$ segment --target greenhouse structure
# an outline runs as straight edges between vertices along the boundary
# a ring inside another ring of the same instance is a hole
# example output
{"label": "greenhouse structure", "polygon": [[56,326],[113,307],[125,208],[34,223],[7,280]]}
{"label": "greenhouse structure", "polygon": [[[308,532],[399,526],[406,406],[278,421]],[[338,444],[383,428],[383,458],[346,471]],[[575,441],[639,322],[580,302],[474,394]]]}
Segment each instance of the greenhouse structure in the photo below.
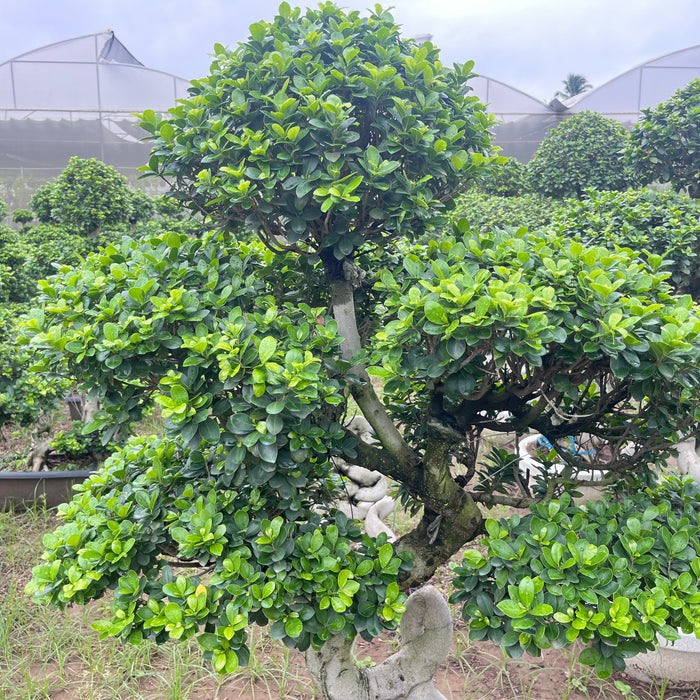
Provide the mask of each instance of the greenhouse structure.
{"label": "greenhouse structure", "polygon": [[475,93],[486,104],[499,121],[494,130],[494,142],[502,148],[502,154],[526,162],[530,159],[550,128],[575,113],[588,110],[619,121],[629,129],[640,119],[642,109],[657,106],[695,78],[700,77],[700,44],[661,56],[623,73],[599,87],[575,96],[561,103],[557,98],[546,104],[514,88],[489,78],[478,78],[473,85]]}
{"label": "greenhouse structure", "polygon": [[144,135],[132,113],[150,109],[165,112],[175,104],[176,99],[186,96],[188,81],[175,75],[146,67],[109,30],[56,43],[23,54],[0,64],[0,178],[19,177],[47,180],[59,174],[66,166],[71,156],[99,159],[130,175],[147,160],[150,146],[140,140]]}
{"label": "greenhouse structure", "polygon": [[[117,39],[111,29],[55,43],[23,54],[0,64],[0,180],[23,178],[45,181],[59,174],[72,156],[98,158],[130,176],[148,159],[149,145],[140,140],[144,135],[134,114],[149,109],[165,112],[187,94],[188,81],[176,75],[146,67]],[[554,100],[548,104],[490,77],[480,76],[471,82],[473,91],[498,119],[493,139],[506,155],[527,163],[550,129],[569,116],[583,110],[593,110],[618,120],[630,128],[638,119],[642,108],[655,106],[700,74],[700,49],[699,45],[665,55],[628,71],[599,87],[563,102]]]}

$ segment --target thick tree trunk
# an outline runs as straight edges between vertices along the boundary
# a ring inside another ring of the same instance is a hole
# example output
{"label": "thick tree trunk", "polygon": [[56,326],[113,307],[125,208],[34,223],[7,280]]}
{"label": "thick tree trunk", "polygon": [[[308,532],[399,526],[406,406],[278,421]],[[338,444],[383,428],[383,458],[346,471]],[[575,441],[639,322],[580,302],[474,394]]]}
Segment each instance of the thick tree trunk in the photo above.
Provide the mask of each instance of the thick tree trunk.
{"label": "thick tree trunk", "polygon": [[451,558],[467,542],[475,538],[481,531],[483,517],[480,509],[469,494],[456,483],[451,474],[449,445],[435,437],[427,441],[418,489],[424,508],[424,515],[416,528],[402,537],[397,544],[397,551],[410,551],[414,558],[414,568],[401,579],[402,588],[418,586],[432,577],[438,567]]}
{"label": "thick tree trunk", "polygon": [[[436,434],[428,440],[424,455],[417,454],[405,440],[377,395],[364,366],[358,364],[348,371],[356,379],[350,383],[350,392],[381,443],[381,448],[365,444],[358,434],[358,464],[368,469],[376,470],[406,485],[411,493],[424,504],[424,515],[418,526],[411,532],[401,538],[395,545],[398,551],[409,551],[414,557],[413,570],[401,579],[400,584],[404,589],[421,585],[429,580],[440,565],[447,561],[466,543],[479,534],[483,518],[478,505],[455,481],[451,473],[451,457],[449,441]],[[342,346],[344,358],[351,359],[361,348],[361,339],[358,331],[352,283],[345,278],[344,265],[329,254],[323,258],[331,290],[331,310],[344,340]]]}
{"label": "thick tree trunk", "polygon": [[91,422],[98,411],[100,407],[99,405],[99,401],[96,397],[90,398],[85,397],[82,408],[83,416],[83,422],[87,423]]}
{"label": "thick tree trunk", "polygon": [[342,634],[334,636],[319,651],[309,650],[306,655],[307,668],[317,688],[325,700],[445,700],[444,696],[434,687],[433,678],[450,649],[453,635],[452,621],[448,605],[440,593],[433,586],[425,586],[412,594],[407,600],[406,609],[400,625],[401,649],[376,667],[360,669],[355,665],[352,652],[354,640],[347,640]]}

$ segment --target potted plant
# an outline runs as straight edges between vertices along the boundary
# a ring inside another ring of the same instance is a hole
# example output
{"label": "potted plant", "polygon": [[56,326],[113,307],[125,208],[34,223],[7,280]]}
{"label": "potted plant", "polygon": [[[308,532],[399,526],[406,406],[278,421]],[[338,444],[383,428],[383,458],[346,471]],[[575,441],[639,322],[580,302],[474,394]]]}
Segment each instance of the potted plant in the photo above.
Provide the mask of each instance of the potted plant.
{"label": "potted plant", "polygon": [[31,445],[27,455],[18,461],[25,463],[25,470],[17,469],[16,464],[12,471],[0,471],[0,509],[8,506],[20,507],[39,501],[51,507],[70,498],[73,485],[85,479],[91,471],[79,469],[46,471],[46,455],[49,449],[50,436],[55,410],[69,383],[65,379],[51,375],[35,373],[30,370],[35,360],[30,349],[17,345],[16,309],[0,306],[0,426],[31,429]]}

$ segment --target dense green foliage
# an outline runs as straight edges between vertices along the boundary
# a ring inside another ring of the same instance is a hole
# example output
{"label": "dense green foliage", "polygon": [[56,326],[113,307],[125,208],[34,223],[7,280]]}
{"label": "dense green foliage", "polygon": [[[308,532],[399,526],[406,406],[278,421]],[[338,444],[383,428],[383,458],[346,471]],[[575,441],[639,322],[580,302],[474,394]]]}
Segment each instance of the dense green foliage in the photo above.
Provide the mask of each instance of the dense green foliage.
{"label": "dense green foliage", "polygon": [[526,194],[529,189],[527,181],[527,166],[512,158],[507,158],[505,162],[494,164],[492,168],[484,174],[484,179],[477,184],[478,190],[487,194],[505,197],[514,197]]}
{"label": "dense green foliage", "polygon": [[454,211],[450,213],[454,222],[465,217],[474,231],[487,233],[496,228],[504,229],[525,227],[534,232],[544,229],[550,225],[560,210],[564,210],[569,203],[535,194],[527,194],[515,197],[506,197],[487,194],[475,189],[460,196],[456,201]]}
{"label": "dense green foliage", "polygon": [[[428,226],[441,220],[454,193],[487,168],[489,121],[478,101],[464,95],[471,67],[443,68],[432,45],[402,41],[390,15],[379,8],[366,19],[328,4],[303,13],[283,3],[274,22],[252,24],[250,40],[231,53],[217,45],[212,71],[165,120],[148,111],[142,117],[156,144],[148,168],[171,181],[174,197],[222,227],[197,238],[173,231],[139,239],[125,237],[88,256],[81,269],[61,268],[57,277],[41,283],[42,304],[26,323],[26,342],[40,354],[43,371],[72,374],[102,405],[93,423],[107,440],[157,402],[166,418],[166,437],[132,440],[60,510],[64,524],[46,540],[47,551],[27,590],[54,604],[84,603],[114,588],[113,617],[97,624],[99,631],[133,641],[196,638],[219,672],[229,672],[248,659],[246,626],[270,623],[272,635],[297,648],[319,647],[335,633],[370,638],[396,626],[407,587],[428,581],[438,566],[482,532],[484,517],[477,503],[524,506],[577,485],[580,468],[605,474],[605,484],[638,483],[680,435],[695,432],[700,414],[700,318],[690,296],[674,296],[659,256],[595,246],[543,231],[471,229],[465,221],[437,236]],[[390,476],[423,511],[417,525],[393,544],[365,536],[332,505],[344,487],[333,462],[337,457]],[[566,468],[542,475],[543,489],[535,495],[519,476],[514,455],[477,466],[479,437],[486,428],[509,433],[541,432],[550,440]],[[558,439],[586,435],[602,448],[586,457],[559,449]],[[371,445],[347,423],[351,396],[376,433]],[[384,382],[379,398],[366,368]],[[263,241],[243,241],[240,226]]]}
{"label": "dense green foliage", "polygon": [[60,224],[81,235],[93,235],[106,226],[113,226],[130,222],[136,213],[143,213],[141,205],[142,197],[135,196],[129,188],[126,179],[113,168],[95,159],[84,159],[72,157],[68,165],[57,178],[38,189],[32,197],[30,207],[42,223],[55,223]]}
{"label": "dense green foliage", "polygon": [[34,219],[34,214],[31,210],[25,209],[17,209],[13,211],[12,217],[12,221],[15,223],[26,224],[30,222]]}
{"label": "dense green foliage", "polygon": [[[12,221],[25,224],[19,232],[7,226],[0,226],[0,310],[2,317],[0,326],[0,425],[11,423],[23,426],[31,426],[42,412],[48,417],[69,386],[68,373],[61,371],[61,376],[34,373],[30,370],[36,359],[29,350],[17,346],[17,323],[28,306],[33,303],[38,292],[38,281],[54,275],[62,266],[78,266],[84,257],[101,246],[119,238],[123,231],[104,229],[100,236],[86,237],[81,227],[44,223],[31,226],[33,214],[26,210],[15,210]],[[131,207],[132,222],[120,221],[119,226],[126,230],[133,223],[136,235],[145,235],[149,229],[161,230],[164,225],[191,234],[199,234],[204,230],[201,222],[194,221],[189,216],[173,221],[157,218],[159,210],[170,211],[167,205],[161,205],[162,198],[154,198],[127,189],[130,202],[138,204],[138,209]],[[102,164],[81,161],[79,169],[74,162],[59,179],[67,181],[76,176],[76,167],[85,181],[81,185],[100,189],[105,182],[94,173],[111,172]],[[96,197],[81,190],[87,201],[95,201]],[[48,190],[52,190],[53,183],[37,198],[40,202]],[[142,216],[151,216],[148,221],[135,221]],[[117,180],[118,187],[122,187],[122,180]],[[89,439],[85,436],[75,439]],[[111,220],[105,215],[104,221]]]}
{"label": "dense green foliage", "polygon": [[[402,272],[381,271],[378,287],[384,291],[384,323],[373,344],[374,373],[382,377],[391,409],[420,442],[427,421],[438,418],[462,434],[484,429],[525,432],[531,427],[552,440],[587,432],[601,439],[614,448],[615,462],[598,468],[624,473],[653,461],[663,439],[672,439],[677,430],[691,427],[696,418],[700,370],[698,363],[700,320],[690,297],[672,297],[662,270],[655,272],[631,251],[614,252],[546,234],[532,235],[523,230],[466,236],[463,241],[444,239],[404,255]],[[576,467],[576,457],[562,451],[562,457]],[[507,420],[496,416],[501,410],[510,412]],[[620,452],[627,445],[627,458]]]}
{"label": "dense green foliage", "polygon": [[32,426],[42,413],[50,413],[56,406],[67,390],[69,383],[56,376],[37,373],[31,369],[38,359],[34,349],[19,346],[17,342],[20,331],[18,322],[25,309],[15,306],[0,306],[0,426],[10,423],[24,427]]}
{"label": "dense green foliage", "polygon": [[63,226],[47,224],[24,227],[20,233],[8,227],[0,226],[0,264],[8,266],[11,276],[0,288],[0,301],[7,303],[26,303],[35,298],[38,290],[38,281],[54,274],[59,266],[66,264],[79,264],[80,260],[91,251],[96,249],[110,238],[109,234],[100,237],[86,238]]}
{"label": "dense green foliage", "polygon": [[274,248],[316,252],[329,247],[340,260],[366,242],[419,233],[451,196],[481,171],[489,146],[486,128],[490,121],[477,98],[465,96],[472,63],[446,70],[438,60],[438,51],[429,42],[419,47],[401,38],[390,14],[380,9],[365,19],[356,12],[343,13],[329,2],[303,14],[283,3],[274,22],[252,24],[250,40],[230,53],[218,44],[210,76],[194,82],[189,95],[166,121],[152,112],[144,112],[142,126],[155,137],[150,169],[169,180],[175,195],[197,211],[205,211],[221,223],[242,222]]}
{"label": "dense green foliage", "polygon": [[586,647],[579,656],[581,663],[594,665],[600,677],[625,668],[624,659],[657,646],[657,633],[670,640],[679,638],[677,627],[687,633],[700,633],[700,500],[697,484],[687,477],[683,483],[671,476],[652,490],[648,489],[620,501],[607,499],[574,507],[569,496],[533,506],[530,514],[485,522],[488,535],[482,542],[487,551],[468,549],[461,565],[455,567],[455,591],[450,601],[464,603],[463,616],[470,621],[470,639],[489,639],[500,645],[510,656],[519,657],[525,651],[538,657],[542,649],[555,648],[580,640]]}
{"label": "dense green foliage", "polygon": [[86,424],[82,421],[73,421],[70,429],[58,431],[49,443],[49,448],[56,452],[72,458],[77,457],[89,456],[98,459],[116,450],[117,444],[113,442],[106,445],[102,445],[102,435],[98,432],[85,433],[84,429]]}
{"label": "dense green foliage", "polygon": [[[164,442],[135,441],[111,461],[62,512],[66,523],[48,542],[48,562],[36,569],[34,589],[55,603],[83,602],[117,585],[113,621],[99,624],[100,630],[132,639],[198,636],[220,670],[230,670],[246,656],[244,627],[252,621],[273,623],[273,633],[302,648],[322,643],[335,630],[372,636],[393,625],[401,605],[396,579],[403,565],[389,545],[364,539],[359,551],[348,546],[361,535],[338,514],[322,522],[311,507],[329,500],[338,486],[332,455],[355,456],[356,441],[333,417],[343,399],[336,325],[321,309],[278,303],[270,293],[264,268],[280,263],[261,247],[236,244],[221,233],[198,240],[170,233],[158,239],[113,245],[89,257],[83,269],[42,284],[47,303],[31,324],[47,368],[68,366],[104,403],[98,423],[109,426],[136,419],[153,399],[161,404],[171,435]],[[660,441],[694,420],[698,381],[696,338],[700,323],[689,301],[670,297],[664,281],[630,256],[555,238],[537,239],[522,233],[432,243],[404,256],[403,271],[380,273],[387,322],[373,340],[375,372],[384,378],[390,408],[417,450],[427,445],[422,427],[438,418],[434,410],[436,392],[443,397],[440,410],[465,437],[487,425],[498,428],[497,411],[509,409],[520,429],[532,426],[554,439],[586,430],[619,449],[623,444],[636,450],[604,468],[623,474],[655,457]],[[168,563],[172,557],[215,573],[204,588],[198,575],[175,576]],[[514,477],[485,471],[476,490],[486,499]],[[295,270],[298,288],[306,276]],[[217,632],[200,632],[210,622]],[[510,419],[501,429],[516,428]]]}
{"label": "dense green foliage", "polygon": [[531,189],[544,195],[559,198],[580,198],[586,189],[591,188],[603,190],[623,190],[631,185],[631,176],[624,166],[623,152],[628,140],[628,133],[620,123],[594,112],[585,111],[573,115],[550,131],[528,164],[528,181]]}
{"label": "dense green foliage", "polygon": [[[259,244],[251,247],[236,245],[221,233],[198,240],[171,233],[163,238],[112,246],[90,257],[81,271],[64,272],[64,284],[44,283],[49,302],[33,322],[47,366],[63,367],[64,362],[104,403],[98,423],[116,426],[137,418],[156,395],[168,422],[170,437],[162,443],[136,440],[85,485],[84,492],[62,513],[67,524],[47,542],[54,554],[36,573],[37,589],[55,603],[84,602],[118,583],[113,622],[100,626],[102,632],[129,637],[188,638],[210,623],[217,626],[217,635],[207,632],[198,637],[219,671],[234,671],[238,656],[245,661],[245,626],[251,621],[274,623],[272,633],[302,648],[325,641],[333,631],[376,636],[384,626],[393,628],[402,603],[395,580],[403,561],[393,555],[391,545],[371,542],[339,513],[323,519],[309,510],[313,504],[326,502],[339,486],[331,456],[352,453],[353,442],[333,417],[333,407],[343,402],[340,383],[330,375],[339,344],[335,323],[322,310],[288,304],[278,306],[266,287],[263,268],[275,258]],[[206,589],[196,591],[200,578],[173,575],[167,554],[215,572]],[[359,550],[350,549],[349,542],[362,543]]]}
{"label": "dense green foliage", "polygon": [[656,181],[669,182],[676,191],[687,191],[692,198],[700,198],[700,78],[695,78],[685,87],[679,90],[670,98],[656,107],[642,110],[643,118],[632,131],[626,156],[629,165],[641,183],[646,184]]}
{"label": "dense green foliage", "polygon": [[697,203],[688,197],[668,192],[656,192],[646,189],[621,192],[600,191],[588,189],[581,199],[559,200],[533,195],[507,198],[485,194],[474,190],[460,196],[452,213],[455,220],[465,217],[474,231],[485,234],[495,229],[515,229],[526,226],[532,232],[549,231],[576,238],[586,244],[604,245],[609,248],[626,247],[638,252],[643,251],[664,258],[663,267],[670,275],[669,281],[678,292],[692,294],[695,299],[700,291],[697,275],[697,262],[700,245],[700,210]]}
{"label": "dense green foliage", "polygon": [[667,192],[659,193],[648,190],[632,190],[624,192],[600,192],[589,189],[581,201],[571,200],[554,212],[552,229],[569,236],[574,236],[583,241],[604,245],[610,248],[625,247],[663,257],[666,271],[670,273],[669,281],[678,292],[691,294],[697,299],[700,292],[698,257],[700,253],[700,203],[687,197]]}

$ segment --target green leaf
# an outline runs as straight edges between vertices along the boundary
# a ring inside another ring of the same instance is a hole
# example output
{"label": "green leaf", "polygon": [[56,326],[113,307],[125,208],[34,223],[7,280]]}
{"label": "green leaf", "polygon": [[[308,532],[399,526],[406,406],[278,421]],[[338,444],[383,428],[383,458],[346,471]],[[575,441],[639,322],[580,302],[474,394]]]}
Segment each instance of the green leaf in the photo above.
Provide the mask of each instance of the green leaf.
{"label": "green leaf", "polygon": [[103,329],[104,334],[106,339],[112,341],[116,340],[119,334],[119,326],[114,323],[109,322],[104,324]]}
{"label": "green leaf", "polygon": [[185,404],[189,401],[189,396],[187,390],[181,385],[173,385],[170,390],[170,393],[173,400],[174,401],[179,404]]}
{"label": "green leaf", "polygon": [[438,325],[447,325],[448,319],[446,311],[440,303],[432,301],[426,301],[424,308],[425,315],[428,320]]}
{"label": "green leaf", "polygon": [[689,541],[689,535],[686,530],[682,530],[677,532],[671,537],[670,548],[670,553],[673,555],[678,554],[684,550],[687,546]]}
{"label": "green leaf", "polygon": [[553,611],[553,607],[551,605],[542,603],[532,608],[531,613],[532,615],[544,617],[552,615]]}
{"label": "green leaf", "polygon": [[466,341],[460,338],[454,338],[454,337],[447,340],[446,348],[448,353],[452,359],[456,360],[461,358],[464,354],[467,346]]}
{"label": "green leaf", "polygon": [[535,589],[533,580],[529,576],[525,576],[520,581],[518,587],[521,602],[526,608],[530,607],[534,599]]}
{"label": "green leaf", "polygon": [[369,559],[363,559],[358,565],[355,571],[355,576],[360,577],[365,576],[373,570],[373,562]]}
{"label": "green leaf", "polygon": [[594,665],[598,662],[601,657],[600,652],[596,649],[592,647],[587,647],[580,653],[578,659],[581,664],[589,666]]}
{"label": "green leaf", "polygon": [[274,463],[276,462],[278,454],[278,449],[276,443],[267,444],[260,442],[258,445],[258,451],[261,459],[267,462]]}
{"label": "green leaf", "polygon": [[267,363],[274,353],[277,347],[277,341],[268,335],[261,340],[258,350],[261,364]]}
{"label": "green leaf", "polygon": [[509,599],[498,602],[496,607],[502,611],[507,617],[516,619],[522,617],[526,614],[526,610],[518,603]]}
{"label": "green leaf", "polygon": [[259,22],[250,25],[249,30],[251,35],[254,40],[258,41],[262,41],[266,37],[267,31],[264,23]]}
{"label": "green leaf", "polygon": [[220,427],[216,420],[209,418],[200,423],[198,429],[199,435],[205,440],[211,444],[215,444],[219,442],[220,436]]}
{"label": "green leaf", "polygon": [[303,625],[302,621],[298,618],[288,618],[285,624],[285,631],[288,636],[292,638],[298,638],[303,631]]}
{"label": "green leaf", "polygon": [[379,562],[382,569],[385,569],[389,564],[393,556],[393,547],[389,542],[380,547],[378,557]]}
{"label": "green leaf", "polygon": [[511,560],[516,558],[517,556],[511,545],[504,541],[499,539],[491,539],[489,542],[489,546],[495,555],[505,560]]}
{"label": "green leaf", "polygon": [[197,640],[201,647],[206,651],[211,651],[221,646],[218,638],[216,634],[210,633],[203,633],[198,636]]}

